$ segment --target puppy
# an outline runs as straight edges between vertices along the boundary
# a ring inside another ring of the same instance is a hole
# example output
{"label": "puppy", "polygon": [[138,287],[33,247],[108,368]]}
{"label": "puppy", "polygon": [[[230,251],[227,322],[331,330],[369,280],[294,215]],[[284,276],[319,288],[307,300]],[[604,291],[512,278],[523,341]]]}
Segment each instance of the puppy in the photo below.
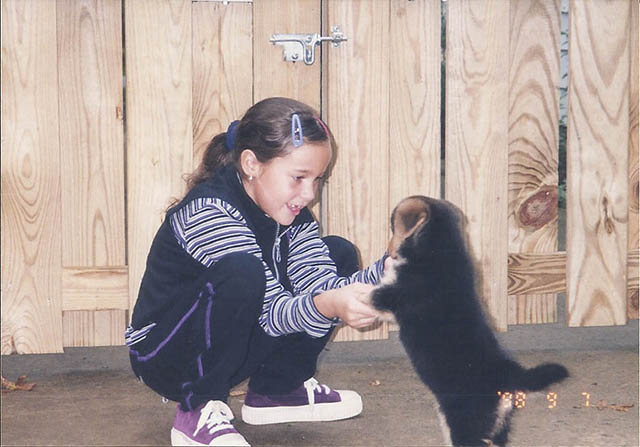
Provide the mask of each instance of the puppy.
{"label": "puppy", "polygon": [[419,377],[431,389],[439,404],[445,438],[455,446],[507,445],[513,402],[500,397],[527,391],[538,391],[569,376],[567,369],[559,364],[544,364],[526,370],[502,350],[486,318],[476,290],[473,263],[465,242],[462,226],[462,213],[449,202],[420,196],[412,196],[401,201],[393,211],[391,221],[393,235],[389,249],[390,256],[394,259],[393,266],[371,295],[372,304],[377,310],[391,312],[400,327],[400,339]]}

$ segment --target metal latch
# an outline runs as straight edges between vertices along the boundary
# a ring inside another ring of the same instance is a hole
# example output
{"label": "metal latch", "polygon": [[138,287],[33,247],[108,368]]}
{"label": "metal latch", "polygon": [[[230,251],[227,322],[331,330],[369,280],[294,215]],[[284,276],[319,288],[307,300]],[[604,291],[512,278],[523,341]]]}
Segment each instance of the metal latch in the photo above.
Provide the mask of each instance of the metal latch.
{"label": "metal latch", "polygon": [[322,36],[318,33],[312,34],[273,34],[269,41],[274,44],[283,45],[283,55],[285,61],[296,62],[302,59],[306,65],[312,65],[315,60],[315,46],[320,44],[324,41],[330,41],[334,47],[338,47],[340,43],[348,40],[340,30],[339,26],[333,26],[331,36]]}

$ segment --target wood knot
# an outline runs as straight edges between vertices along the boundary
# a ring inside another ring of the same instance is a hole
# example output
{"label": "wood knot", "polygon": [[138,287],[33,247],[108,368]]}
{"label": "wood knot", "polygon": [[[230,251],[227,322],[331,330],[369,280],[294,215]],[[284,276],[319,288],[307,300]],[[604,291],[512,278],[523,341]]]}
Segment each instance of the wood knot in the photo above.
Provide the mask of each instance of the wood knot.
{"label": "wood knot", "polygon": [[602,198],[602,202],[604,217],[603,222],[604,220],[604,226],[605,230],[608,234],[612,234],[615,230],[615,226],[613,222],[613,221],[609,215],[609,202],[606,196]]}
{"label": "wood knot", "polygon": [[558,197],[557,188],[550,186],[546,186],[541,189],[525,200],[519,207],[517,211],[517,216],[519,221],[522,226],[536,230],[542,227],[553,220],[557,215]]}

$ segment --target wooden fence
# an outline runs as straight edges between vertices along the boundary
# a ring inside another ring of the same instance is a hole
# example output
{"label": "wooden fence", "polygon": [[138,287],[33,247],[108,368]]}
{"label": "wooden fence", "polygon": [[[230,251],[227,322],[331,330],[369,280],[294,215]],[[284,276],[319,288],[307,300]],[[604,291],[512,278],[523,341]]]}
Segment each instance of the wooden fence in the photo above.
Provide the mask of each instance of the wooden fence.
{"label": "wooden fence", "polygon": [[[127,0],[2,0],[2,255],[2,354],[60,352],[64,347],[121,344],[152,239],[170,199],[184,193],[183,174],[192,170],[208,140],[260,98],[279,95],[295,97],[321,110],[341,145],[336,166],[316,210],[326,233],[343,235],[357,243],[365,264],[383,254],[389,236],[388,216],[395,203],[408,194],[444,195],[467,213],[472,246],[482,266],[485,300],[499,331],[511,324],[555,322],[557,293],[565,291],[568,326],[621,325],[638,314],[638,1],[570,1],[569,111],[567,127],[566,250],[558,251],[558,208],[560,40],[560,0],[447,0],[444,104],[441,100],[441,2],[437,0],[335,0],[255,1]],[[349,40],[336,48],[323,47],[314,66],[282,61],[282,48],[268,43],[272,33],[328,33],[331,25],[339,25]],[[385,326],[365,333],[343,328],[337,338],[347,340],[386,337]],[[441,183],[441,105],[444,109],[445,175]]]}

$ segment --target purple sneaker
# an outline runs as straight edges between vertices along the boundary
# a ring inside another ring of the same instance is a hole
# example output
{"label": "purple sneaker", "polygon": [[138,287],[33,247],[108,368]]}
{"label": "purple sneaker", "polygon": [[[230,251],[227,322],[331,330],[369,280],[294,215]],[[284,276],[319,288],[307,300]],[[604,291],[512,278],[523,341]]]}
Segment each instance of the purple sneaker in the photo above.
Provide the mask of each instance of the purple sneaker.
{"label": "purple sneaker", "polygon": [[361,413],[363,407],[361,397],[354,391],[343,390],[335,391],[325,385],[321,385],[313,378],[312,378],[304,382],[302,386],[288,394],[280,395],[263,396],[248,390],[242,410],[242,418],[245,423],[255,425],[305,421],[332,421],[354,417]]}
{"label": "purple sneaker", "polygon": [[193,411],[185,412],[178,407],[171,433],[171,442],[173,446],[249,446],[244,437],[238,432],[230,422],[234,417],[230,408],[223,401],[210,401]]}

